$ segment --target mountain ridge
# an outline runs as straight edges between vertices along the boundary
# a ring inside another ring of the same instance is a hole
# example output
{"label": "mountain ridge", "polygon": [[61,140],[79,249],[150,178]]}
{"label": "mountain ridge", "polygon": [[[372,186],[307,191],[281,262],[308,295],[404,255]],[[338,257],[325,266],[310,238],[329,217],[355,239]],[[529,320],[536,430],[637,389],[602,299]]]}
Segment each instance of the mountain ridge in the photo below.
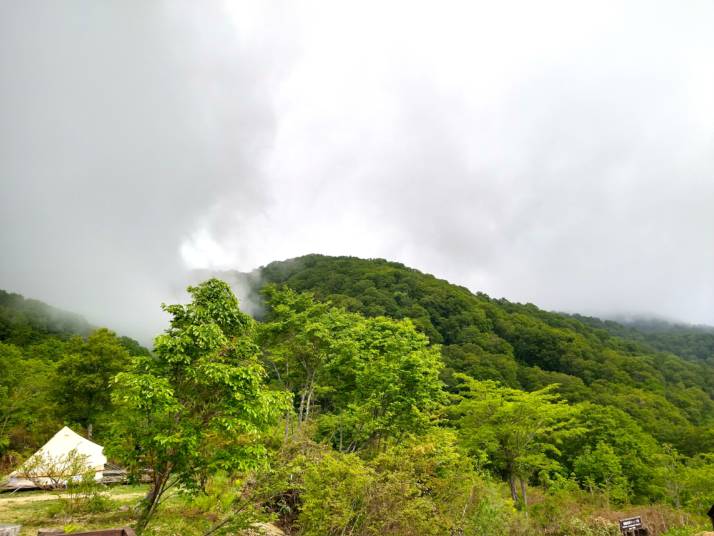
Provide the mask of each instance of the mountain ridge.
{"label": "mountain ridge", "polygon": [[542,310],[533,304],[513,303],[503,298],[495,299],[396,262],[380,259],[309,255],[283,261],[276,261],[249,273],[230,271],[217,274],[249,291],[243,298],[258,303],[260,289],[269,284],[286,285],[297,291],[313,293],[317,298],[368,316],[386,316],[398,319],[409,318],[433,343],[441,345],[444,364],[443,379],[450,388],[455,388],[454,373],[464,373],[479,379],[495,380],[507,386],[530,391],[555,383],[561,395],[572,402],[588,401],[616,407],[636,419],[644,429],[661,441],[674,444],[684,452],[697,451],[714,441],[706,432],[714,414],[714,368],[707,360],[687,358],[649,344],[644,338],[623,338],[617,330],[627,333],[627,329],[606,323],[586,322],[574,316]]}

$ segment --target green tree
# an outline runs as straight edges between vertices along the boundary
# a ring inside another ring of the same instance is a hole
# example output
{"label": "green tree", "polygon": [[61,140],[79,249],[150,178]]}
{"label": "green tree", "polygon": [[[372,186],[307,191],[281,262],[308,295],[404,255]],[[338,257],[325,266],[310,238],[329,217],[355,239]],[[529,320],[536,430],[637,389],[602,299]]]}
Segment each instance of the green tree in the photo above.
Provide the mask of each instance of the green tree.
{"label": "green tree", "polygon": [[657,463],[656,470],[656,475],[663,490],[665,498],[678,509],[682,506],[682,495],[684,490],[685,470],[685,458],[669,445],[664,445],[662,452],[656,456]]}
{"label": "green tree", "polygon": [[711,485],[714,480],[714,454],[708,454],[706,455],[700,455],[690,460],[687,464],[682,473],[683,488],[681,493],[683,504],[690,510],[701,514],[707,512],[714,502],[714,486]]}
{"label": "green tree", "polygon": [[655,487],[656,481],[655,468],[662,462],[657,460],[661,448],[653,437],[641,429],[635,419],[623,411],[614,407],[598,405],[587,402],[579,405],[580,411],[576,418],[577,422],[576,426],[584,432],[563,444],[559,459],[570,471],[574,470],[575,459],[587,450],[595,450],[600,442],[609,445],[613,450],[619,461],[623,476],[627,479],[632,499],[643,500],[661,495],[661,491]]}
{"label": "green tree", "polygon": [[409,320],[396,321],[385,317],[367,318],[357,317],[350,333],[354,344],[330,361],[327,377],[332,393],[326,413],[320,420],[320,427],[340,450],[351,451],[370,445],[378,447],[383,439],[394,438],[398,440],[407,434],[424,432],[431,422],[434,413],[446,399],[439,375],[442,365],[439,346],[430,346],[427,337],[418,332]]}
{"label": "green tree", "polygon": [[22,349],[10,344],[0,343],[0,465],[6,462],[11,465],[17,462],[17,452],[33,450],[55,432],[58,426],[56,401],[51,394],[55,367],[54,363],[36,358],[29,358],[23,355]]}
{"label": "green tree", "polygon": [[16,420],[24,399],[18,385],[20,378],[22,358],[20,351],[13,345],[0,343],[0,456],[10,445],[10,431]]}
{"label": "green tree", "polygon": [[56,396],[64,417],[86,428],[91,439],[93,427],[99,418],[110,409],[111,380],[116,374],[129,367],[130,357],[121,340],[110,330],[103,328],[95,331],[85,341],[78,337],[72,340],[69,345],[70,351],[57,365],[57,372],[54,384]]}
{"label": "green tree", "polygon": [[574,425],[574,418],[578,410],[561,400],[553,391],[558,386],[552,386],[530,393],[500,386],[493,381],[478,381],[462,374],[461,399],[453,409],[461,436],[465,445],[476,458],[489,463],[507,479],[512,497],[516,504],[527,510],[527,482],[536,472],[553,470],[559,468],[555,458],[560,452],[558,446],[564,439],[581,432]]}
{"label": "green tree", "polygon": [[295,292],[288,288],[268,287],[265,291],[269,308],[267,321],[260,329],[264,357],[279,385],[294,393],[299,426],[310,417],[313,405],[318,405],[317,417],[320,433],[341,451],[354,451],[367,445],[379,446],[382,439],[400,437],[408,433],[421,432],[428,426],[433,412],[445,399],[439,374],[442,366],[439,347],[430,346],[427,337],[418,332],[409,320],[398,321],[384,317],[368,318],[316,301],[311,294]]}
{"label": "green tree", "polygon": [[629,492],[627,479],[623,475],[622,467],[619,458],[611,446],[601,442],[593,449],[587,447],[583,453],[574,460],[574,473],[580,484],[592,492],[598,490],[603,492],[608,502],[612,499],[621,504],[628,499]]}
{"label": "green tree", "polygon": [[[312,406],[315,402],[316,395],[325,394],[329,389],[325,379],[325,373],[331,361],[341,352],[349,351],[350,341],[349,330],[359,317],[329,304],[316,301],[311,293],[298,293],[286,287],[267,286],[263,291],[269,310],[268,320],[259,327],[261,345],[264,349],[264,360],[280,386],[294,393],[298,428],[309,419]],[[286,434],[287,434],[289,413],[286,417]]]}
{"label": "green tree", "polygon": [[204,487],[209,476],[217,471],[230,472],[255,467],[265,460],[266,449],[260,440],[261,432],[285,411],[288,403],[285,393],[268,390],[264,384],[265,372],[258,358],[259,351],[254,339],[254,321],[239,310],[238,301],[226,283],[212,279],[188,290],[193,299],[190,304],[162,306],[171,315],[170,328],[155,339],[155,357],[138,357],[132,370],[117,375],[113,399],[119,408],[110,452],[136,474],[149,469],[151,484],[137,528],[143,531],[168,489],[179,486],[188,493],[196,492]]}

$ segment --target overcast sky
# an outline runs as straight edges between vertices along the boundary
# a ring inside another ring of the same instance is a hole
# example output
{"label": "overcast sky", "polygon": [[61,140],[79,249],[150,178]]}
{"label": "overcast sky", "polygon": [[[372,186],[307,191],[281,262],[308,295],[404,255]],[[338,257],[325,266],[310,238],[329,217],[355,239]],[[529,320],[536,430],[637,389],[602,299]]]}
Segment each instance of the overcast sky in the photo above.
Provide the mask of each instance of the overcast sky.
{"label": "overcast sky", "polygon": [[164,326],[158,303],[178,297],[192,267],[249,270],[272,261],[314,252],[388,258],[498,297],[532,302],[544,308],[595,314],[648,313],[691,322],[714,323],[714,1],[597,1],[335,2],[51,1],[11,0],[0,3],[0,286],[66,308],[145,341]]}

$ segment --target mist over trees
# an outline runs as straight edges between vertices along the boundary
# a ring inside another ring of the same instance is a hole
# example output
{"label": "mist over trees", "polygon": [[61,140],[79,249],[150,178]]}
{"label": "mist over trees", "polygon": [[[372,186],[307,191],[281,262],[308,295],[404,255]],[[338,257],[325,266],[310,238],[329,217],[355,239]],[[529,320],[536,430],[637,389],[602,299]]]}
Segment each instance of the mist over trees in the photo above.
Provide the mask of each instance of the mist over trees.
{"label": "mist over trees", "polygon": [[310,256],[264,267],[250,300],[263,306],[257,321],[243,312],[228,285],[214,278],[189,288],[191,303],[163,306],[171,316],[170,328],[156,338],[152,352],[104,328],[74,332],[89,325],[66,322],[45,305],[5,293],[0,315],[0,455],[5,469],[13,467],[65,423],[90,434],[136,478],[148,473],[152,480],[135,526],[151,535],[153,519],[178,506],[164,505],[168,490],[180,490],[187,508],[205,509],[198,533],[239,530],[260,519],[271,519],[291,535],[592,534],[603,516],[649,504],[672,527],[697,525],[714,496],[710,483],[714,468],[714,370],[705,351],[706,331],[649,339],[647,331],[607,322],[546,312],[531,304],[517,304],[475,293],[396,263],[343,257]]}

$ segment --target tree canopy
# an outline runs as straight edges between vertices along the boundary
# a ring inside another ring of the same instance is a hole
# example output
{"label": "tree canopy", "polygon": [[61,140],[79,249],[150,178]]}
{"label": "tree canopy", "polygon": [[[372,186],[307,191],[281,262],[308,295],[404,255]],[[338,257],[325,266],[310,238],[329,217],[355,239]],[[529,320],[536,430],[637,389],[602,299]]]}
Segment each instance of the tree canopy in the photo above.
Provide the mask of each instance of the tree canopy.
{"label": "tree canopy", "polygon": [[212,279],[188,289],[193,301],[186,305],[165,305],[164,309],[171,315],[170,327],[155,339],[154,356],[137,358],[132,369],[117,375],[114,399],[120,416],[115,421],[110,452],[135,474],[149,468],[152,480],[138,528],[144,528],[167,490],[179,485],[186,491],[202,490],[209,476],[220,470],[229,471],[252,469],[265,460],[267,451],[258,437],[287,407],[285,393],[268,389],[264,384],[265,372],[258,358],[259,351],[254,339],[254,320],[240,311],[236,297],[225,283]]}
{"label": "tree canopy", "polygon": [[0,296],[0,457],[7,468],[29,453],[65,423],[107,444],[111,459],[152,480],[137,527],[144,528],[170,490],[177,488],[198,511],[211,501],[209,534],[248,527],[259,516],[271,516],[293,534],[507,534],[608,534],[592,507],[627,509],[629,503],[650,504],[686,524],[685,512],[702,513],[714,499],[711,492],[714,443],[714,369],[707,354],[707,329],[631,326],[544,311],[532,305],[491,298],[389,261],[314,255],[269,265],[248,279],[260,282],[246,298],[263,306],[255,320],[242,311],[229,285],[215,278],[189,288],[190,303],[162,306],[171,318],[167,330],[155,339],[152,352],[106,329],[49,321],[51,310],[8,293]]}

